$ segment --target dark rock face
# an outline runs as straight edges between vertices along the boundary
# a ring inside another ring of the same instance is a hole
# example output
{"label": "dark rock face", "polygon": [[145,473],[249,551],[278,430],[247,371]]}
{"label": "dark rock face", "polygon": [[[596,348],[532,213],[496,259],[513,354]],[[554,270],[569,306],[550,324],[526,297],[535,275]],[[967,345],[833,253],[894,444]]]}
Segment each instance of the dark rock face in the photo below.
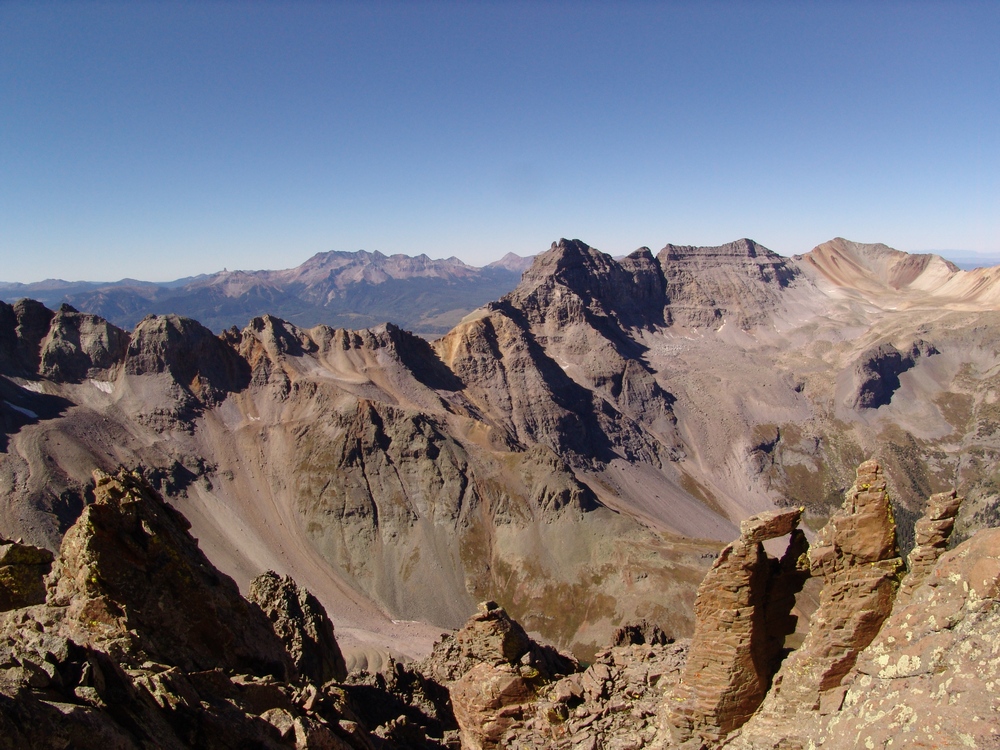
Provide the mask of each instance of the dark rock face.
{"label": "dark rock face", "polygon": [[633,645],[666,645],[673,642],[673,638],[669,637],[660,626],[642,619],[641,621],[621,626],[614,634],[612,640],[613,646],[618,647]]}
{"label": "dark rock face", "polygon": [[[530,321],[535,324],[558,322],[570,323],[582,315],[604,330],[608,326],[641,327],[663,323],[662,311],[665,301],[663,276],[648,247],[637,250],[620,263],[580,241],[562,239],[541,255],[524,275],[521,284],[511,296],[518,308],[525,311]],[[559,292],[561,288],[572,290],[577,298],[563,298]]]}
{"label": "dark rock face", "polygon": [[934,347],[922,341],[917,341],[904,353],[887,341],[867,350],[863,353],[854,367],[851,406],[857,409],[876,409],[890,403],[893,395],[900,386],[899,376],[913,367],[919,357],[938,353]]}
{"label": "dark rock face", "polygon": [[288,576],[281,577],[272,571],[268,571],[251,581],[248,600],[260,606],[269,619],[275,632],[282,641],[292,658],[299,675],[317,683],[325,683],[332,680],[343,681],[347,675],[346,665],[334,635],[334,628],[323,607],[313,595],[300,587]]}
{"label": "dark rock face", "polygon": [[52,553],[46,549],[0,539],[0,612],[45,602],[45,592],[44,577],[50,572],[53,559]]}
{"label": "dark rock face", "polygon": [[11,306],[0,302],[0,369],[11,374],[32,376],[37,373],[40,360],[40,351],[42,342],[48,332],[54,313],[39,302],[23,298]]}
{"label": "dark rock face", "polygon": [[95,472],[95,501],[65,535],[51,582],[50,603],[66,608],[65,617],[77,625],[82,639],[136,663],[149,659],[179,666],[189,671],[221,668],[284,678],[295,675],[290,659],[260,609],[245,602],[233,581],[214,568],[188,533],[189,523],[173,509],[138,475],[120,471],[115,477]]}

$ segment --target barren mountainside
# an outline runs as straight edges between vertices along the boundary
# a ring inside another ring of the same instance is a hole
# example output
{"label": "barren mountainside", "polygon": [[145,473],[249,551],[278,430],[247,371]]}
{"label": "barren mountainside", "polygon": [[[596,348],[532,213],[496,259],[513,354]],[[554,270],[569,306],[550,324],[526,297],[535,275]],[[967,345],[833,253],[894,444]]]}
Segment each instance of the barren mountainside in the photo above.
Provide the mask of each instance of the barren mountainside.
{"label": "barren mountainside", "polygon": [[349,665],[380,664],[391,653],[424,656],[440,628],[458,628],[482,600],[496,600],[528,629],[589,660],[620,624],[644,618],[677,637],[693,633],[695,590],[722,544],[738,536],[740,521],[757,512],[802,505],[805,536],[813,536],[839,504],[861,459],[874,456],[884,468],[905,552],[928,495],[954,488],[967,497],[957,521],[959,538],[995,522],[998,493],[998,318],[990,269],[965,273],[942,261],[837,239],[797,258],[783,258],[747,239],[716,248],[668,246],[655,255],[645,247],[618,261],[576,240],[562,240],[537,257],[513,292],[470,313],[433,343],[390,324],[367,329],[303,328],[268,314],[218,335],[191,319],[170,315],[143,318],[130,334],[92,314],[25,301],[0,306],[0,497],[0,534],[56,551],[63,534],[92,501],[94,468],[143,467],[147,478],[188,518],[206,556],[246,592],[251,579],[269,569],[310,589],[329,611]]}

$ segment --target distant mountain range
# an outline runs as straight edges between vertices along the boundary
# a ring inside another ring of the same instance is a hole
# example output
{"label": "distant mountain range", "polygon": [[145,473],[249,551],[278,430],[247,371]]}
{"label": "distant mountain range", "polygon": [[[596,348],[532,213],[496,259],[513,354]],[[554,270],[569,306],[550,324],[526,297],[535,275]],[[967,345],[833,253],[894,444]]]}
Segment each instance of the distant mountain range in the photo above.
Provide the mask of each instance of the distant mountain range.
{"label": "distant mountain range", "polygon": [[533,259],[512,254],[482,268],[467,265],[456,257],[436,261],[426,256],[387,255],[362,250],[357,252],[325,252],[316,255],[295,268],[283,270],[225,271],[159,283],[129,279],[112,282],[70,282],[54,279],[28,284],[0,282],[0,300],[10,302],[31,297],[53,308],[65,303],[80,311],[95,314],[129,331],[147,314],[176,314],[196,319],[215,332],[246,324],[247,320],[268,312],[305,328],[320,324],[357,330],[390,321],[425,337],[444,335],[469,312],[512,291]]}

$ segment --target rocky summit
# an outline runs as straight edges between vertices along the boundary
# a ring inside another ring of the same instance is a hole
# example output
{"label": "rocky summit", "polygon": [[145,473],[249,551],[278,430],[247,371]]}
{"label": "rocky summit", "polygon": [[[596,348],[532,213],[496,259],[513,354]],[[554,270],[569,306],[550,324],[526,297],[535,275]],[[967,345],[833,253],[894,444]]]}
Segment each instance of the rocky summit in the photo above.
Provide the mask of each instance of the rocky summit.
{"label": "rocky summit", "polygon": [[[699,746],[802,747],[858,740],[938,743],[960,736],[983,746],[991,735],[991,559],[981,539],[997,521],[1000,441],[996,373],[1000,298],[993,268],[964,272],[940,259],[837,239],[786,259],[747,239],[717,247],[669,246],[616,258],[568,238],[536,257],[514,290],[466,315],[433,342],[390,322],[360,330],[298,325],[267,313],[217,335],[202,323],[176,314],[146,315],[128,332],[91,313],[24,300],[0,305],[0,600],[7,634],[2,708],[15,745],[43,741],[24,727],[66,716],[60,747],[79,743],[86,732],[126,747],[162,733],[178,746],[344,742],[358,746],[581,747]],[[340,260],[320,257],[306,276],[317,284]],[[874,725],[897,704],[891,732]],[[963,699],[976,726],[957,725]]]}

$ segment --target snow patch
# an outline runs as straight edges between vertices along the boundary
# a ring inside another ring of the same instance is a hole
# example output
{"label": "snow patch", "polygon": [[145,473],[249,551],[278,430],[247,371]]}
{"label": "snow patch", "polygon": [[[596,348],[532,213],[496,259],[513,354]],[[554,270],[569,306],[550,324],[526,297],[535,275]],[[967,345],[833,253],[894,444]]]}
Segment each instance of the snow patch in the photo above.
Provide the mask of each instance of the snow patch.
{"label": "snow patch", "polygon": [[107,394],[111,394],[114,389],[114,383],[107,381],[102,381],[91,379],[90,382],[92,384],[99,390]]}
{"label": "snow patch", "polygon": [[34,419],[38,419],[38,415],[34,412],[28,409],[15,405],[8,401],[4,401],[5,404],[12,409],[30,418]]}

